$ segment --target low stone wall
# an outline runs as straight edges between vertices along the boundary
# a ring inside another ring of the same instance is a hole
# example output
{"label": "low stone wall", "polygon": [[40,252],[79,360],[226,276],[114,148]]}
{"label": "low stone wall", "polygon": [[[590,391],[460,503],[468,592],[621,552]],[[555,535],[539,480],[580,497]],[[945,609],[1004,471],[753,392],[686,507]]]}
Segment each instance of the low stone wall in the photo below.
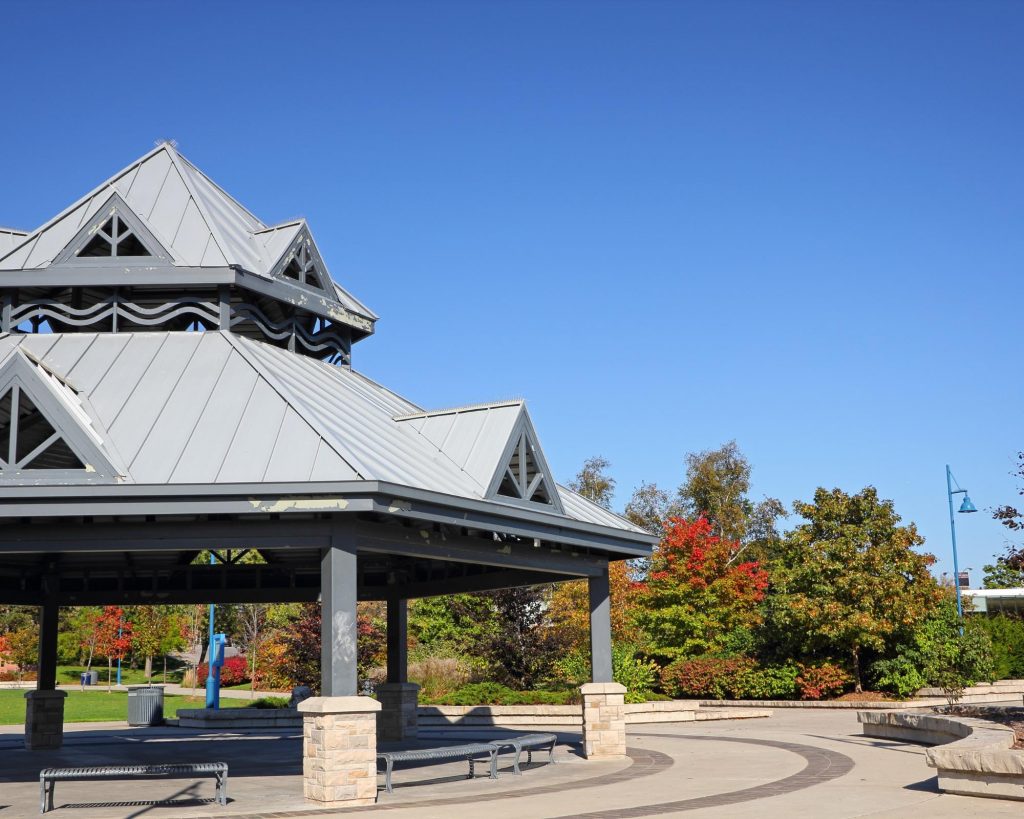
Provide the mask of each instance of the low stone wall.
{"label": "low stone wall", "polygon": [[179,709],[177,713],[177,723],[179,727],[192,728],[220,729],[249,728],[277,729],[288,728],[301,729],[303,725],[302,715],[293,709],[225,708],[227,709]]}
{"label": "low stone wall", "polygon": [[[418,706],[417,721],[419,729],[429,731],[454,727],[523,729],[545,728],[549,730],[580,731],[583,723],[582,705],[536,705]],[[189,728],[226,729],[242,728],[302,728],[302,716],[292,709],[227,708],[223,709],[182,709],[177,712],[178,726]],[[696,701],[689,700],[653,701],[625,705],[626,725],[639,724],[672,723],[712,720],[769,717],[771,712],[762,708],[742,709],[719,708],[701,709]]]}
{"label": "low stone wall", "polygon": [[926,751],[926,764],[937,769],[939,790],[953,794],[1024,800],[1024,752],[1013,750],[1014,734],[1010,728],[974,717],[913,711],[891,712],[858,712],[858,719],[866,736],[901,740],[939,746]]}
{"label": "low stone wall", "polygon": [[[580,730],[582,726],[582,707],[578,705],[517,705],[513,706],[480,705],[476,706],[419,706],[418,721],[421,729],[436,729],[456,726],[467,727],[492,727],[516,729],[523,727],[547,727],[551,730]],[[625,704],[626,725],[662,723],[673,723],[721,719],[738,719],[770,716],[770,711],[761,708],[738,710],[724,708],[718,709],[702,709],[696,700],[673,700]]]}

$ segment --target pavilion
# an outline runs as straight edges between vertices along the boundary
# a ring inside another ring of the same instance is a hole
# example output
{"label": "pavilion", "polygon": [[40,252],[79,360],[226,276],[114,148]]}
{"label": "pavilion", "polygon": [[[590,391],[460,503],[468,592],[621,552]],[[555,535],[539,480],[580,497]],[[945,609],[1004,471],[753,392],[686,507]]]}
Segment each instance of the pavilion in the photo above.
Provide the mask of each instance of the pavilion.
{"label": "pavilion", "polygon": [[[356,753],[337,738],[378,717],[383,738],[406,738],[415,732],[416,687],[406,680],[406,601],[411,598],[583,578],[589,582],[593,685],[584,686],[585,744],[589,755],[623,754],[622,688],[611,683],[608,562],[648,555],[654,537],[554,482],[525,403],[517,400],[427,411],[352,369],[352,345],[373,334],[378,316],[333,280],[304,219],[265,225],[168,144],[162,143],[30,233],[0,227],[0,602],[40,607],[38,689],[28,694],[27,747],[52,749],[62,744],[63,692],[56,690],[57,616],[60,605],[323,601],[322,696],[304,703],[306,796],[326,804],[357,804],[369,801],[375,737]],[[388,678],[376,701],[356,696],[356,601],[387,600]],[[224,557],[217,565],[197,564],[196,557],[209,548]],[[258,550],[264,563],[237,563],[246,550]]]}

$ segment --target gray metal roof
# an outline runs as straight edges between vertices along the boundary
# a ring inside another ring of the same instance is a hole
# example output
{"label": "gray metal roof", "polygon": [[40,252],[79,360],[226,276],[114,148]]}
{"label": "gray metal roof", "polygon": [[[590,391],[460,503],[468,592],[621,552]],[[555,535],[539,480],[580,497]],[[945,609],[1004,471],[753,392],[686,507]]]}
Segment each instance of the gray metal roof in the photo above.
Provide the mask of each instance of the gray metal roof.
{"label": "gray metal roof", "polygon": [[[20,334],[0,336],[0,366],[22,354],[72,391],[106,461],[118,472],[116,483],[137,485],[270,484],[355,481],[384,482],[466,499],[516,505],[489,492],[511,438],[530,418],[522,401],[427,412],[359,373],[226,332],[137,333]],[[557,505],[538,510],[586,523],[633,532],[642,530],[560,486]]]}
{"label": "gray metal roof", "polygon": [[8,253],[24,240],[28,233],[17,229],[0,226],[0,257]]}
{"label": "gray metal roof", "polygon": [[[113,176],[30,234],[0,228],[0,270],[37,270],[49,267],[80,231],[105,213],[114,192],[120,196],[167,252],[175,266],[221,268],[233,265],[294,290],[300,287],[271,274],[304,237],[316,246],[305,220],[295,220],[276,226],[267,226],[188,161],[169,143],[163,143]],[[378,316],[334,281],[324,295],[351,311],[374,321]],[[324,274],[331,275],[320,259]]]}

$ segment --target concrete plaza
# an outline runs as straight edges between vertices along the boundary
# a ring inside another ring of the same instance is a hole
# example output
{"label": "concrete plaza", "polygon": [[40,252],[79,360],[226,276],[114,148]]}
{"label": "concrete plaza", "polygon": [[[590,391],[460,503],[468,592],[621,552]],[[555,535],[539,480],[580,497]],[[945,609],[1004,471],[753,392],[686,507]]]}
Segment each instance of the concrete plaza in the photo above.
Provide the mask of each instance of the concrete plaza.
{"label": "concrete plaza", "polygon": [[[520,777],[512,776],[510,757],[503,757],[499,781],[487,780],[484,765],[473,782],[465,780],[466,763],[396,770],[394,794],[380,793],[377,806],[347,811],[315,810],[302,800],[301,751],[298,732],[218,734],[174,728],[131,729],[122,724],[68,725],[63,749],[50,752],[25,752],[21,726],[7,726],[0,735],[0,819],[38,816],[38,773],[43,767],[223,760],[230,764],[229,803],[225,808],[212,803],[213,780],[121,780],[57,783],[54,817],[76,819],[159,817],[297,817],[383,811],[394,817],[490,818],[553,817],[560,819],[608,819],[685,814],[712,817],[913,817],[1019,816],[1020,803],[942,795],[936,791],[934,772],[925,765],[923,747],[861,736],[854,711],[779,710],[769,719],[640,726],[631,727],[628,740],[630,758],[623,762],[584,761],[578,754],[579,735],[561,734],[556,766],[536,763]],[[468,735],[454,730],[420,740],[425,743],[460,740]]]}

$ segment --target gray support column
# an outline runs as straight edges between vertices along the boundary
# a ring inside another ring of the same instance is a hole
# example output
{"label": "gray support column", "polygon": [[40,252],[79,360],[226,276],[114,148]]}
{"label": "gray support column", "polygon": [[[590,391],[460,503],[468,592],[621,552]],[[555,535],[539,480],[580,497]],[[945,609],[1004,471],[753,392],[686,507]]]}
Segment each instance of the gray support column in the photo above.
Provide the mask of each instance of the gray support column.
{"label": "gray support column", "polygon": [[12,331],[12,308],[13,300],[11,292],[8,291],[3,294],[2,305],[2,318],[0,318],[0,331],[7,333]]}
{"label": "gray support column", "polygon": [[354,540],[336,534],[332,538],[332,545],[324,551],[321,565],[322,639],[321,659],[322,663],[322,697],[356,696],[357,690],[357,560]]}
{"label": "gray support column", "polygon": [[225,285],[221,285],[218,289],[219,315],[219,330],[230,330],[231,309],[230,296],[230,289]]}
{"label": "gray support column", "polygon": [[390,597],[387,602],[387,683],[408,683],[407,632],[407,600]]}
{"label": "gray support column", "polygon": [[49,598],[40,609],[39,656],[36,690],[43,690],[52,691],[56,689],[57,669],[57,654],[58,620],[59,607],[55,599]]}
{"label": "gray support column", "polygon": [[588,584],[590,611],[590,626],[592,681],[596,683],[605,683],[613,681],[611,645],[610,602],[609,570],[605,567],[602,573],[588,578]]}

